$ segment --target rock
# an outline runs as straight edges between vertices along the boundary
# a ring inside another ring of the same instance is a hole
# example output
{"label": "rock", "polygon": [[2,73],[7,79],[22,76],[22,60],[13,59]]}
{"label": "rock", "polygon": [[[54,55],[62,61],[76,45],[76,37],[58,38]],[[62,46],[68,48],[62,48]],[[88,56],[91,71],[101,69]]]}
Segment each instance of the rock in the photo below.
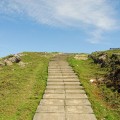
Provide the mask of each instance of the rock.
{"label": "rock", "polygon": [[99,56],[99,59],[104,61],[105,60],[108,58],[107,54],[103,54]]}
{"label": "rock", "polygon": [[101,82],[105,80],[105,78],[99,78],[97,81]]}
{"label": "rock", "polygon": [[10,55],[4,60],[4,64],[7,65],[12,65],[14,63],[18,63],[22,60],[21,59],[19,55]]}
{"label": "rock", "polygon": [[101,78],[97,79],[90,79],[90,83],[99,84],[100,84],[104,83],[105,79],[104,78]]}
{"label": "rock", "polygon": [[5,65],[9,65],[7,66],[13,65],[13,63],[7,59],[4,60]]}
{"label": "rock", "polygon": [[96,79],[90,79],[90,83],[97,83]]}
{"label": "rock", "polygon": [[106,53],[102,52],[102,53],[97,52],[99,53],[96,52],[94,53],[90,55],[89,54],[89,58],[92,58],[94,62],[94,63],[99,64],[102,66],[100,67],[104,67],[108,65],[108,55]]}
{"label": "rock", "polygon": [[17,64],[20,65],[18,66],[25,67],[26,63],[25,63],[21,61]]}
{"label": "rock", "polygon": [[8,59],[8,60],[12,62],[13,63],[17,63],[21,61],[21,58],[19,56],[15,56]]}

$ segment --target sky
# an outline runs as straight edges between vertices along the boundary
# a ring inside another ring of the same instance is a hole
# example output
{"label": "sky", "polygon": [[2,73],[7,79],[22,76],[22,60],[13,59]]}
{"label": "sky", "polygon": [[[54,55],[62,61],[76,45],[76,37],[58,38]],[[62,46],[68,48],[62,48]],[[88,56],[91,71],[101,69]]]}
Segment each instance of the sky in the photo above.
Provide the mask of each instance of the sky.
{"label": "sky", "polygon": [[120,48],[120,0],[0,0],[0,57],[2,57],[10,54],[14,54],[26,51],[35,52],[54,52],[75,53],[90,53],[96,51],[106,50],[110,48]]}

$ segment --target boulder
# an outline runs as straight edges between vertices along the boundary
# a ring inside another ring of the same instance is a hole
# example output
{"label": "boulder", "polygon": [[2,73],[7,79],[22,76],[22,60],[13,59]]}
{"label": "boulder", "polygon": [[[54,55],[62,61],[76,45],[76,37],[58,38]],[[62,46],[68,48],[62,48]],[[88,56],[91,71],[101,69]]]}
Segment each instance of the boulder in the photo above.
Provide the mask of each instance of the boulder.
{"label": "boulder", "polygon": [[10,58],[7,59],[13,63],[17,63],[21,61],[21,58],[18,56],[14,56]]}
{"label": "boulder", "polygon": [[10,66],[8,65],[12,65],[14,63],[19,63],[21,60],[20,56],[16,54],[17,55],[10,55],[3,59],[3,62],[1,62],[1,65],[5,65],[3,64]]}
{"label": "boulder", "polygon": [[97,52],[99,53],[96,52],[94,53],[90,55],[89,54],[89,58],[92,58],[94,62],[94,63],[99,64],[102,66],[100,67],[104,67],[108,65],[108,55],[106,53],[102,52],[103,53]]}
{"label": "boulder", "polygon": [[7,59],[4,60],[5,65],[9,65],[7,66],[13,65],[13,63]]}
{"label": "boulder", "polygon": [[108,58],[107,54],[103,54],[99,56],[99,60],[103,60],[103,61],[107,59]]}

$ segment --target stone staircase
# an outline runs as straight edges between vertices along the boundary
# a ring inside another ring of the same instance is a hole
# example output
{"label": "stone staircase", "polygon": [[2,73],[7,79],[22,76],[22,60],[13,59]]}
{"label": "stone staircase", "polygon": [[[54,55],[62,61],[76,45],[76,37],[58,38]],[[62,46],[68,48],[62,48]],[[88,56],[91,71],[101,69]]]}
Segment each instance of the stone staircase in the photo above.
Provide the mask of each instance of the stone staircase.
{"label": "stone staircase", "polygon": [[48,77],[47,84],[46,88],[45,93],[42,100],[41,100],[39,105],[36,111],[36,113],[33,119],[34,120],[97,120],[94,114],[87,96],[85,93],[84,89],[81,85],[78,78],[72,69],[66,61],[65,58],[67,57],[63,55],[58,55],[60,56],[57,56],[50,61],[48,69]]}

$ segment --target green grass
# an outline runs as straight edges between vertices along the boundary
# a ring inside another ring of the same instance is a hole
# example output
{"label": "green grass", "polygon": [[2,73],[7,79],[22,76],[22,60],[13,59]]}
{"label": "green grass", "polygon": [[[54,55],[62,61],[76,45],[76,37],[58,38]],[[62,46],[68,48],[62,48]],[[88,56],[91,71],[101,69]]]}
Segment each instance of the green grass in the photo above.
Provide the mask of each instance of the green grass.
{"label": "green grass", "polygon": [[[87,94],[92,105],[92,107],[96,116],[98,120],[119,120],[120,116],[117,111],[118,110],[113,109],[106,100],[103,94],[102,90],[103,88],[98,87],[96,84],[90,83],[90,79],[94,78],[98,77],[96,78],[100,78],[102,77],[106,74],[107,70],[108,69],[101,68],[101,70],[99,66],[94,64],[91,60],[85,60],[87,61],[81,60],[76,60],[72,57],[71,56],[68,60],[69,64],[73,67],[74,71],[78,74],[78,76],[80,79],[80,81],[84,87]],[[111,93],[111,91],[109,89],[105,88],[105,91],[107,91]]]}
{"label": "green grass", "polygon": [[0,71],[0,120],[32,120],[39,102],[42,97],[46,86],[47,74],[47,70],[49,59],[52,56],[50,55],[46,55],[39,53],[25,53],[24,52],[25,56],[22,56],[22,61],[26,63],[27,63],[25,67],[21,67],[17,64],[15,64],[11,66],[6,66],[1,68]]}

